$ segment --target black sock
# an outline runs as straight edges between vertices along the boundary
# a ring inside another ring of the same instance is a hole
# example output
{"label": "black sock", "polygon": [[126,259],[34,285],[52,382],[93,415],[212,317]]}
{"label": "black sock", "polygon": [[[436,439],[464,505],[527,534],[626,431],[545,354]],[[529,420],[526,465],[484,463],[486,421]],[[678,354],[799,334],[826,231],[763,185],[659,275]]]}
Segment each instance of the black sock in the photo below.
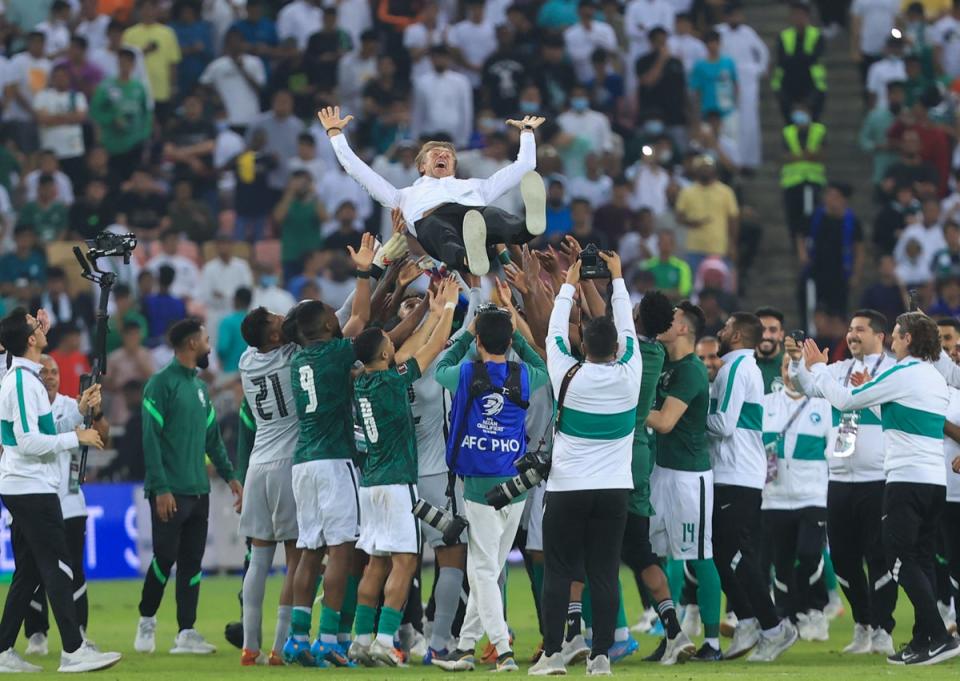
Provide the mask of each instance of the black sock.
{"label": "black sock", "polygon": [[581,634],[581,626],[582,602],[570,601],[568,607],[568,613],[566,621],[566,635],[565,640],[569,641]]}
{"label": "black sock", "polygon": [[658,603],[656,607],[661,620],[667,635],[667,638],[672,639],[681,631],[673,600],[668,598]]}

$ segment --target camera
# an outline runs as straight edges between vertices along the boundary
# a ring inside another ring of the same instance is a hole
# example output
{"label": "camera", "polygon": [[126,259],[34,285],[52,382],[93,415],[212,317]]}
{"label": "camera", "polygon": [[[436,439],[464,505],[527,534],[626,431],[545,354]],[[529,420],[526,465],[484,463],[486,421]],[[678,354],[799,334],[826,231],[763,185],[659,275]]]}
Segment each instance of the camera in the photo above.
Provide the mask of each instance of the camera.
{"label": "camera", "polygon": [[795,330],[790,332],[789,336],[799,345],[802,345],[806,339],[807,335],[805,331],[801,330]]}
{"label": "camera", "polygon": [[123,234],[117,234],[104,230],[93,239],[86,240],[88,251],[87,255],[90,260],[95,260],[101,257],[122,257],[125,264],[129,264],[130,257],[137,244],[137,238],[133,233]]}
{"label": "camera", "polygon": [[447,545],[453,545],[458,543],[463,532],[468,526],[468,522],[465,517],[440,509],[421,498],[416,501],[412,509],[413,514],[419,519],[426,523],[441,533],[443,542]]}
{"label": "camera", "polygon": [[580,253],[579,258],[581,265],[580,275],[582,279],[601,279],[610,277],[610,272],[606,263],[599,255],[599,250],[595,244],[588,244]]}
{"label": "camera", "polygon": [[551,462],[549,452],[536,451],[527,453],[514,462],[519,473],[509,480],[493,487],[485,493],[485,500],[497,510],[501,509],[510,503],[516,497],[539,484],[549,473]]}

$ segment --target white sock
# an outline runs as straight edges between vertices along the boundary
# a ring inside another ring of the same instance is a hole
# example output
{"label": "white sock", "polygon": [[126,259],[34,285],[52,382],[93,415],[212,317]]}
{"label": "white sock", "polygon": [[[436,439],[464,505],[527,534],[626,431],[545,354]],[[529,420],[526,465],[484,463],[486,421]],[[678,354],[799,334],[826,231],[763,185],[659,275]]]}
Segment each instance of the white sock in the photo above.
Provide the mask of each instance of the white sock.
{"label": "white sock", "polygon": [[340,643],[351,642],[351,634],[348,632],[342,632],[337,634],[337,641]]}
{"label": "white sock", "polygon": [[278,608],[278,616],[275,634],[274,646],[272,650],[278,653],[282,650],[284,644],[290,633],[290,626],[292,614],[292,606],[288,605],[280,605]]}
{"label": "white sock", "polygon": [[719,638],[704,638],[704,642],[709,645],[716,650],[720,650]]}
{"label": "white sock", "polygon": [[244,648],[255,651],[260,650],[262,637],[262,611],[265,588],[275,550],[275,545],[270,546],[252,546],[249,566],[243,580],[243,608]]}
{"label": "white sock", "polygon": [[620,642],[628,640],[629,636],[629,629],[626,627],[621,627],[616,629],[615,628],[614,638],[615,642]]}
{"label": "white sock", "polygon": [[[363,646],[368,646],[372,644],[373,638],[373,634],[360,634],[356,636],[355,642]],[[392,640],[391,643],[392,646]]]}
{"label": "white sock", "polygon": [[759,621],[755,618],[749,618],[738,620],[738,625],[751,626],[756,625]]}
{"label": "white sock", "polygon": [[592,640],[593,636],[592,627],[584,627],[583,631],[583,635],[586,640]]}
{"label": "white sock", "polygon": [[376,636],[376,640],[383,645],[392,648],[394,647],[394,641],[393,637],[388,634],[378,633]]}

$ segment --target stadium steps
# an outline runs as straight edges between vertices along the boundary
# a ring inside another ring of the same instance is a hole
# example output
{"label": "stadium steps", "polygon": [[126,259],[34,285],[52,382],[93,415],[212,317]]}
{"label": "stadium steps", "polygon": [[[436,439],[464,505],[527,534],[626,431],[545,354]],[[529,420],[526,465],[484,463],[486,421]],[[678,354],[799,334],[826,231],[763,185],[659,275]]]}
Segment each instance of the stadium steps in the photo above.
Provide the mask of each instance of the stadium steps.
{"label": "stadium steps", "polygon": [[[767,80],[761,89],[761,117],[764,163],[755,177],[744,182],[746,203],[756,210],[763,228],[763,238],[758,256],[744,291],[743,307],[748,310],[764,304],[773,304],[784,310],[789,328],[795,327],[799,320],[796,287],[798,268],[784,220],[779,182],[782,120],[776,98]],[[829,178],[850,183],[854,188],[852,207],[863,223],[868,241],[874,210],[871,201],[871,159],[859,150],[857,138],[864,114],[858,68],[849,58],[849,35],[842,33],[827,44],[825,61],[828,73],[828,94],[823,120],[828,129],[827,172]],[[747,0],[744,5],[748,23],[756,29],[771,50],[771,70],[776,54],[777,35],[787,26],[788,12],[786,4],[760,0]],[[868,259],[863,278],[869,281],[872,268]],[[859,293],[854,291],[850,301],[858,300]]]}

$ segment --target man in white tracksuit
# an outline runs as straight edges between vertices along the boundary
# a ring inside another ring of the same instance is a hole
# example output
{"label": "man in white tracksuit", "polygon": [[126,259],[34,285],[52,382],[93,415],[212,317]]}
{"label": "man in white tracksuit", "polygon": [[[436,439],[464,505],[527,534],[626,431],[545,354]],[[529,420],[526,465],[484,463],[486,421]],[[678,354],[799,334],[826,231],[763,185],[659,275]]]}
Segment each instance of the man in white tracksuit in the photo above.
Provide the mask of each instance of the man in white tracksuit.
{"label": "man in white tracksuit", "polygon": [[843,410],[878,408],[883,429],[886,481],[882,522],[884,547],[891,572],[914,606],[914,627],[911,642],[887,660],[894,665],[935,664],[960,654],[960,641],[948,634],[938,611],[934,585],[931,579],[935,541],[945,500],[945,475],[943,448],[944,417],[949,402],[947,384],[934,365],[941,352],[938,330],[934,320],[919,312],[900,314],[893,332],[892,345],[898,363],[864,384],[852,389],[836,384],[826,367],[827,356],[810,339],[804,343],[804,362],[814,376],[814,384],[835,408]]}
{"label": "man in white tracksuit", "polygon": [[[879,418],[870,410],[843,413],[833,408],[828,446],[829,482],[827,496],[827,528],[830,553],[838,581],[851,607],[854,624],[854,639],[842,652],[853,654],[894,654],[892,633],[898,589],[888,568],[881,539],[881,520],[885,479],[882,430]],[[887,318],[876,310],[862,309],[854,313],[849,324],[846,340],[853,357],[828,365],[827,370],[838,385],[849,386],[851,376],[866,372],[873,378],[896,364],[896,360],[884,352],[884,340],[888,326]],[[801,392],[812,397],[823,397],[813,384],[813,378],[800,360],[801,350],[790,337],[784,342],[792,359],[790,377]],[[835,456],[840,426],[853,431],[855,442],[852,453],[847,456]]]}
{"label": "man in white tracksuit", "polygon": [[828,470],[826,460],[831,419],[831,406],[825,399],[807,397],[796,390],[787,372],[791,360],[785,355],[781,371],[784,389],[764,395],[763,438],[768,457],[768,479],[763,492],[763,524],[767,543],[773,554],[775,597],[779,610],[797,622],[801,637],[807,640],[825,641],[829,639],[828,621],[823,611],[828,601],[825,586],[821,577],[823,569],[823,550],[826,540]]}

